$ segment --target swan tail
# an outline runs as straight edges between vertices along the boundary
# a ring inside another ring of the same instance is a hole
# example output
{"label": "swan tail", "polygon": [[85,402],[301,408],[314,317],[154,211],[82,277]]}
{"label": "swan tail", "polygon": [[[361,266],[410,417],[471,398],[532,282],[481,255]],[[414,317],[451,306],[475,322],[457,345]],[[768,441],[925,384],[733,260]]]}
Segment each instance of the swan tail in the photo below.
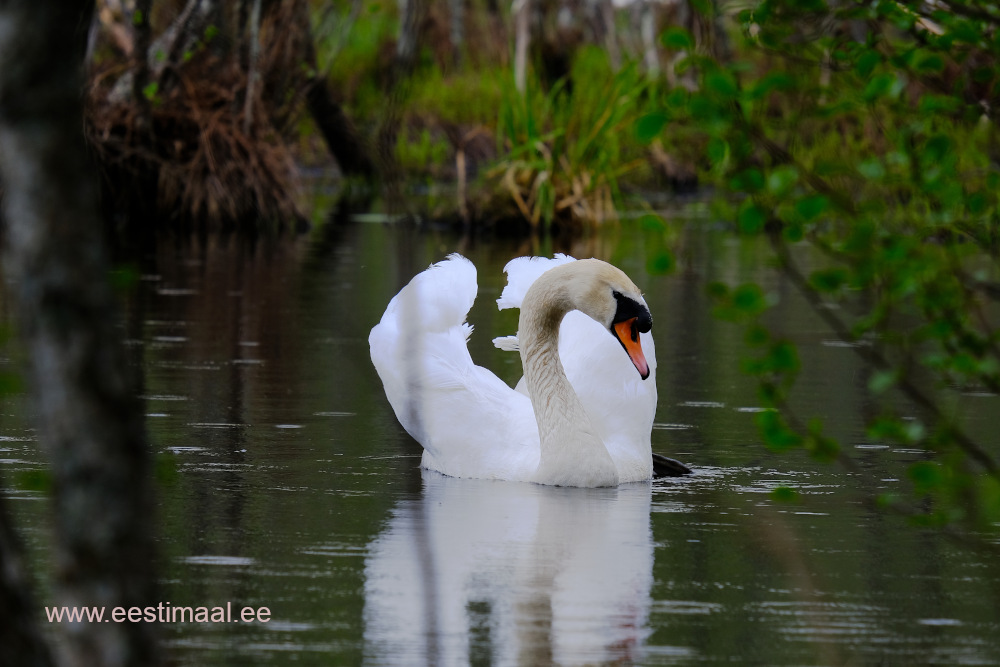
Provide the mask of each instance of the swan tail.
{"label": "swan tail", "polygon": [[491,340],[496,348],[505,351],[511,351],[515,352],[519,351],[519,340],[517,335],[512,335],[508,336],[498,337]]}
{"label": "swan tail", "polygon": [[520,308],[525,295],[532,284],[545,272],[557,266],[576,260],[572,257],[558,252],[553,258],[535,257],[520,257],[512,260],[504,267],[504,271],[507,275],[507,284],[497,302],[499,310],[510,308]]}

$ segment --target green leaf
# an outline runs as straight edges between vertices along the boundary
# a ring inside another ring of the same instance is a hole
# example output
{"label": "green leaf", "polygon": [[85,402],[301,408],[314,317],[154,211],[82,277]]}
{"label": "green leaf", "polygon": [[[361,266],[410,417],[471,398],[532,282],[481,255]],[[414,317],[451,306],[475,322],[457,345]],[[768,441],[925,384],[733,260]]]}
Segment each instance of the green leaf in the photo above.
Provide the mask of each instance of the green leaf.
{"label": "green leaf", "polygon": [[738,90],[735,79],[731,74],[723,70],[714,70],[705,75],[705,88],[720,97],[727,98],[735,98],[737,94]]}
{"label": "green leaf", "polygon": [[661,134],[666,125],[669,120],[668,116],[665,112],[657,111],[645,115],[639,118],[636,124],[636,134],[639,140],[645,143],[650,142]]}
{"label": "green leaf", "polygon": [[926,143],[924,147],[924,154],[925,164],[934,164],[942,162],[949,153],[951,153],[953,146],[951,139],[947,136],[942,134],[938,134],[930,138]]}
{"label": "green leaf", "polygon": [[856,73],[861,77],[866,79],[870,76],[876,65],[882,61],[882,55],[877,51],[873,49],[867,50],[858,57],[855,66]]}
{"label": "green leaf", "polygon": [[927,461],[920,461],[910,465],[907,473],[914,485],[914,490],[917,495],[924,495],[938,490],[943,484],[945,479],[945,475],[941,465],[935,462]]}
{"label": "green leaf", "polygon": [[868,386],[869,390],[874,394],[878,395],[883,393],[896,384],[898,380],[898,374],[894,371],[878,371],[873,374],[869,381]]}
{"label": "green leaf", "polygon": [[664,31],[660,38],[661,44],[668,49],[681,50],[692,50],[694,47],[694,41],[690,32],[681,27],[673,26]]}
{"label": "green leaf", "polygon": [[868,179],[876,181],[881,180],[885,175],[885,168],[877,158],[871,158],[871,159],[861,162],[857,167],[858,172],[863,176]]}
{"label": "green leaf", "polygon": [[768,175],[767,182],[767,188],[770,193],[781,196],[788,192],[797,182],[799,177],[799,172],[795,167],[786,165],[776,168]]}
{"label": "green leaf", "polygon": [[899,494],[891,492],[885,492],[877,496],[876,500],[877,506],[883,509],[889,509],[901,501]]}
{"label": "green leaf", "polygon": [[801,445],[803,439],[796,433],[788,428],[780,414],[773,411],[755,413],[754,420],[760,431],[766,446],[774,451],[785,451]]}
{"label": "green leaf", "polygon": [[846,269],[840,268],[830,268],[832,269],[819,270],[815,271],[810,275],[809,280],[812,287],[818,291],[826,293],[835,292],[845,285],[848,279],[848,273]]}
{"label": "green leaf", "polygon": [[962,106],[962,102],[959,98],[951,96],[928,94],[922,94],[918,103],[918,111],[922,114],[927,114],[939,112],[953,112],[958,110]]}
{"label": "green leaf", "polygon": [[804,238],[804,231],[802,225],[796,221],[791,221],[786,223],[782,230],[782,235],[785,240],[790,243],[797,243]]}
{"label": "green leaf", "polygon": [[875,419],[868,425],[866,433],[868,438],[875,441],[882,441],[886,440],[898,442],[905,442],[905,432],[899,419],[894,417],[888,417],[882,416]]}
{"label": "green leaf", "polygon": [[926,429],[921,422],[914,420],[907,421],[903,429],[906,440],[910,443],[915,443],[921,441],[926,435]]}
{"label": "green leaf", "polygon": [[967,209],[970,214],[976,216],[984,214],[987,210],[989,206],[987,195],[983,192],[972,192],[965,196],[964,200]]}
{"label": "green leaf", "polygon": [[706,287],[709,297],[715,300],[721,300],[729,297],[729,290],[728,286],[720,282],[712,282]]}
{"label": "green leaf", "polygon": [[754,193],[763,189],[764,185],[764,178],[760,170],[754,168],[750,168],[734,175],[730,181],[730,188],[733,190]]}
{"label": "green leaf", "polygon": [[736,288],[732,293],[732,304],[738,310],[751,315],[755,315],[763,311],[767,305],[766,300],[760,287],[753,283],[746,283]]}
{"label": "green leaf", "polygon": [[727,142],[717,137],[712,137],[709,141],[707,149],[707,154],[713,165],[724,164],[729,154],[729,146]]}
{"label": "green leaf", "polygon": [[795,206],[795,210],[804,220],[809,221],[817,217],[826,211],[829,206],[829,200],[826,196],[819,194],[815,194],[804,198],[798,201]]}
{"label": "green leaf", "polygon": [[143,89],[143,94],[146,99],[152,101],[156,98],[159,88],[157,82],[153,81],[146,85]]}
{"label": "green leaf", "polygon": [[787,72],[775,71],[771,71],[758,82],[758,87],[762,87],[766,90],[774,90],[785,91],[794,90],[797,85],[797,80],[794,76]]}
{"label": "green leaf", "polygon": [[767,219],[767,212],[762,208],[753,203],[749,203],[741,208],[738,218],[738,225],[741,232],[750,235],[756,234],[763,230]]}
{"label": "green leaf", "polygon": [[937,73],[943,70],[945,65],[944,59],[936,53],[927,53],[918,58],[915,64],[915,69],[921,73]]}
{"label": "green leaf", "polygon": [[888,96],[891,92],[896,81],[895,75],[888,73],[882,73],[874,76],[870,79],[862,94],[863,99],[867,102],[873,102],[881,97]]}
{"label": "green leaf", "polygon": [[810,456],[816,460],[827,463],[835,461],[840,451],[840,446],[838,442],[828,437],[823,435],[817,431],[812,433],[805,439],[804,444],[805,449],[809,452]]}
{"label": "green leaf", "polygon": [[666,230],[666,224],[661,216],[651,213],[647,213],[639,218],[639,225],[644,230],[654,232],[662,232]]}
{"label": "green leaf", "polygon": [[646,267],[648,272],[653,275],[664,275],[672,272],[675,266],[675,262],[672,253],[666,248],[660,248],[654,252],[650,253],[647,259]]}
{"label": "green leaf", "polygon": [[778,341],[772,346],[769,357],[769,361],[772,369],[776,372],[794,372],[798,371],[800,364],[796,347],[793,343],[786,341]]}

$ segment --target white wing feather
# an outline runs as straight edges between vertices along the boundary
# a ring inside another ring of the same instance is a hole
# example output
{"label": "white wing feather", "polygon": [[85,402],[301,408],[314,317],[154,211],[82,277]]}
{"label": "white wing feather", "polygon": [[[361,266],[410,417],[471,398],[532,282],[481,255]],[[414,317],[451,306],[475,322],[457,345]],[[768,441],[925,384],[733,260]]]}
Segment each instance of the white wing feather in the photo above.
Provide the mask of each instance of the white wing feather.
{"label": "white wing feather", "polygon": [[458,255],[453,255],[415,277],[391,302],[380,323],[372,330],[369,340],[373,362],[383,382],[388,399],[402,425],[424,448],[423,466],[452,476],[505,479],[527,478],[537,468],[539,453],[537,429],[529,399],[512,389],[490,371],[473,363],[466,344],[472,328],[464,321],[477,293],[476,270],[470,261]]}

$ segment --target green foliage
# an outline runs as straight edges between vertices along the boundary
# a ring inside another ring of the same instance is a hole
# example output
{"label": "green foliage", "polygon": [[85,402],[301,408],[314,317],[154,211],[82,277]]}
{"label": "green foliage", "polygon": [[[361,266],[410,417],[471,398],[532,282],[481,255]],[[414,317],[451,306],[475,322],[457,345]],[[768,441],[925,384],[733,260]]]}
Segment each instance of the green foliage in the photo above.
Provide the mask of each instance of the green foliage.
{"label": "green foliage", "polygon": [[314,28],[318,66],[321,72],[327,73],[333,88],[343,95],[357,118],[376,118],[386,103],[386,95],[382,88],[382,82],[388,74],[385,54],[390,53],[397,30],[397,17],[381,3],[364,2],[356,16],[345,10],[327,13]]}
{"label": "green foliage", "polygon": [[[678,68],[695,74],[696,87],[665,91],[661,109],[651,111],[640,123],[641,138],[705,147],[703,177],[738,202],[729,217],[739,234],[765,237],[773,249],[776,266],[830,328],[870,370],[867,387],[878,410],[867,430],[872,439],[926,451],[926,459],[910,466],[911,502],[886,497],[886,506],[904,510],[922,525],[964,524],[971,529],[995,528],[1000,509],[1000,445],[974,441],[949,407],[948,395],[957,389],[1000,393],[1000,287],[1000,177],[996,112],[1000,104],[1000,15],[988,6],[962,0],[835,3],[764,0],[737,16],[742,30],[727,61],[693,50],[685,32],[671,28],[661,38],[666,47],[689,52]],[[770,300],[759,286],[711,286],[717,316],[742,324],[753,355],[744,362],[744,370],[758,378],[763,411],[755,416],[765,444],[778,452],[798,447],[820,460],[836,460],[856,470],[856,465],[818,420],[805,420],[790,407],[800,366],[795,344],[771,332],[766,324]],[[822,259],[819,268],[804,271],[789,245],[809,243]]]}
{"label": "green foliage", "polygon": [[440,69],[434,68],[417,74],[411,84],[411,91],[407,106],[411,114],[456,124],[493,126],[504,95],[502,82],[508,73],[501,69],[484,69],[444,74]]}
{"label": "green foliage", "polygon": [[400,133],[396,151],[396,157],[400,166],[412,173],[426,173],[429,166],[446,164],[451,154],[451,148],[446,138],[442,136],[434,136],[429,128],[406,129]]}
{"label": "green foliage", "polygon": [[644,243],[646,259],[646,271],[652,275],[662,275],[672,273],[676,266],[676,261],[670,248],[669,239],[669,229],[665,221],[658,215],[650,213],[640,217],[638,223],[644,234]]}
{"label": "green foliage", "polygon": [[642,150],[639,138],[655,133],[666,122],[663,117],[644,113],[642,97],[648,85],[635,66],[626,66],[616,72],[611,72],[605,53],[595,48],[584,48],[579,51],[571,73],[572,88],[561,80],[546,94],[533,79],[523,95],[509,83],[505,88],[499,116],[498,131],[503,157],[492,175],[508,193],[520,212],[535,226],[546,229],[557,219],[577,226],[587,226],[614,218],[621,200],[618,179],[637,165],[629,158]]}

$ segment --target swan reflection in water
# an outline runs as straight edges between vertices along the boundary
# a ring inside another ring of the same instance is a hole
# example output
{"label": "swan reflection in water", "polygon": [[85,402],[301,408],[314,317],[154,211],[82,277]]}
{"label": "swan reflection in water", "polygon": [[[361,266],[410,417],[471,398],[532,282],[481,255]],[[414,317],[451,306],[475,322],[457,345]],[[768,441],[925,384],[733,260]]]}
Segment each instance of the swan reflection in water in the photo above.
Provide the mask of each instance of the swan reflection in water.
{"label": "swan reflection in water", "polygon": [[651,483],[633,483],[614,488],[567,488],[512,482],[451,478],[423,469],[423,494],[398,502],[385,529],[370,545],[365,567],[365,648],[368,661],[385,664],[551,664],[568,665],[634,661],[640,658],[646,636],[652,580],[653,550],[650,523]]}

